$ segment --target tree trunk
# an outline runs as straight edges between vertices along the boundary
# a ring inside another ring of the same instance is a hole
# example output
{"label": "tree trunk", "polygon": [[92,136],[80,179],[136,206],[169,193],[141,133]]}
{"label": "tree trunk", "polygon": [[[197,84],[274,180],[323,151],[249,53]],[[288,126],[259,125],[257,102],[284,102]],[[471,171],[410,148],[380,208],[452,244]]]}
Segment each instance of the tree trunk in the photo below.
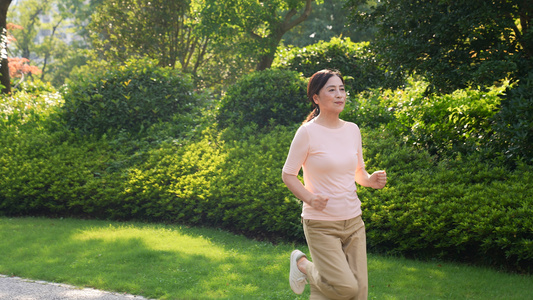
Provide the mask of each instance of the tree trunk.
{"label": "tree trunk", "polygon": [[[4,86],[1,91],[1,93],[7,94],[11,92],[10,80],[8,62],[7,57],[1,58],[0,75],[0,83]],[[0,29],[3,33],[4,29],[7,30],[7,15],[8,9],[12,1],[13,0],[0,0]]]}
{"label": "tree trunk", "polygon": [[275,36],[268,36],[264,39],[268,39],[269,47],[268,52],[262,55],[259,59],[259,61],[256,67],[256,70],[259,71],[264,70],[270,68],[275,58],[276,50],[277,52],[277,47],[282,38],[282,37],[285,32],[281,32],[283,33],[280,33]]}
{"label": "tree trunk", "polygon": [[272,64],[275,57],[275,52],[273,52],[266,55],[264,55],[260,58],[259,62],[256,67],[256,71],[261,71],[270,68]]}
{"label": "tree trunk", "polygon": [[277,30],[269,35],[263,38],[261,38],[256,35],[252,33],[252,36],[255,36],[256,39],[264,39],[269,46],[268,52],[261,56],[259,59],[258,65],[256,66],[256,70],[260,71],[271,67],[280,41],[285,33],[302,22],[307,19],[307,18],[311,12],[312,8],[311,4],[313,0],[306,0],[306,5],[304,10],[296,19],[292,19],[297,13],[296,9],[292,9],[285,15],[284,20],[277,24]]}

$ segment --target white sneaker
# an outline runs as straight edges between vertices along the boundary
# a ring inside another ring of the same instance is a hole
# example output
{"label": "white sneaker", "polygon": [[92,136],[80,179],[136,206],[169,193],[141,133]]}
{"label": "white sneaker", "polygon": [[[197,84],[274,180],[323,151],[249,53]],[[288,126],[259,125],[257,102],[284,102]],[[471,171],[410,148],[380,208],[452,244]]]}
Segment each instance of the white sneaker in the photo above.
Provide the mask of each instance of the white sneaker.
{"label": "white sneaker", "polygon": [[305,254],[298,250],[294,250],[291,254],[290,261],[290,274],[289,279],[291,288],[295,294],[302,294],[305,288],[307,282],[306,275],[299,270],[297,264],[298,260],[302,257],[305,257]]}

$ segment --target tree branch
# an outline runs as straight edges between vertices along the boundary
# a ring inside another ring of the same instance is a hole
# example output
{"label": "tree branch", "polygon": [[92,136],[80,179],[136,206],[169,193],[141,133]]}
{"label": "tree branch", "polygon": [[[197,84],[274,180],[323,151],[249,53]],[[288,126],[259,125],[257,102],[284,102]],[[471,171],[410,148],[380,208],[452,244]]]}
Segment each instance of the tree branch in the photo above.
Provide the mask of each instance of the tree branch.
{"label": "tree branch", "polygon": [[253,39],[257,41],[260,40],[261,40],[264,38],[254,32],[252,31],[254,30],[251,30],[248,32]]}
{"label": "tree branch", "polygon": [[64,19],[62,18],[60,18],[58,22],[52,28],[52,32],[50,36],[50,49],[47,51],[46,51],[42,69],[42,71],[40,79],[43,80],[45,75],[47,64],[51,53],[50,53],[53,47],[54,42],[53,39],[55,35],[57,29]]}
{"label": "tree branch", "polygon": [[284,33],[288,31],[292,28],[306,20],[310,14],[312,9],[312,0],[306,0],[306,5],[304,10],[300,16],[298,16],[295,20],[291,21],[292,17],[296,14],[296,10],[291,8],[291,12],[290,10],[285,17],[283,22],[280,27],[281,31]]}

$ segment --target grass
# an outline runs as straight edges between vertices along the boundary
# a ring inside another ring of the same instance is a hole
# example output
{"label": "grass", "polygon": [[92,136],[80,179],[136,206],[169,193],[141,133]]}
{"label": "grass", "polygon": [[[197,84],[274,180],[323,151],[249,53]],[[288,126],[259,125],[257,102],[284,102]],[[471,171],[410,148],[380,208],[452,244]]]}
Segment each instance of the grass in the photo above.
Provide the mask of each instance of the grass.
{"label": "grass", "polygon": [[[300,296],[293,294],[287,280],[289,268],[288,258],[295,245],[284,244],[278,245],[254,241],[216,229],[189,228],[185,226],[64,219],[24,218],[0,218],[0,274],[71,284],[118,292],[124,292],[157,299],[309,299],[309,288]],[[533,277],[503,273],[488,269],[448,263],[414,261],[369,254],[369,299],[533,299],[531,292]],[[302,251],[309,253],[305,246],[297,245]]]}

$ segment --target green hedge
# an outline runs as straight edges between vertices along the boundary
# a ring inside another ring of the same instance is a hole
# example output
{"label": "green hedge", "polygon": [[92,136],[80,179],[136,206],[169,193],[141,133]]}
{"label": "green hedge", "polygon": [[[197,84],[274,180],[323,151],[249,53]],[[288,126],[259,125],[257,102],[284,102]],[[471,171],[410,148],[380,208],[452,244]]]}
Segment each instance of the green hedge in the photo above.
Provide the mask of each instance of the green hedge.
{"label": "green hedge", "polygon": [[495,265],[522,271],[532,272],[533,263],[533,184],[531,180],[533,173],[533,166],[522,164],[515,170],[508,171],[501,160],[486,161],[482,156],[475,154],[436,161],[427,151],[414,151],[411,147],[398,145],[397,137],[386,131],[377,129],[364,134],[366,163],[370,166],[386,169],[389,177],[388,186],[382,190],[361,189],[359,193],[363,203],[363,209],[368,231],[367,241],[371,250],[395,254],[403,254],[421,258],[443,258],[466,262]]}
{"label": "green hedge", "polygon": [[303,73],[305,77],[309,77],[316,72],[326,68],[339,70],[345,78],[345,82],[348,87],[350,92],[356,93],[373,88],[395,88],[403,84],[403,76],[399,73],[395,73],[379,64],[375,54],[371,51],[368,42],[356,43],[352,42],[349,38],[340,38],[336,37],[327,42],[321,42],[300,48],[290,46],[286,48],[278,50],[273,66],[275,68],[297,71]]}
{"label": "green hedge", "polygon": [[487,143],[493,131],[490,120],[496,112],[503,93],[508,85],[496,86],[487,90],[470,88],[456,91],[451,94],[439,96],[425,96],[421,93],[423,84],[401,92],[387,92],[383,94],[387,106],[394,111],[395,121],[388,124],[388,128],[400,135],[405,136],[406,142],[420,149],[427,149],[431,154],[448,155],[460,152],[464,154],[474,151],[480,151]]}
{"label": "green hedge", "polygon": [[268,134],[253,137],[248,140],[225,142],[220,138],[206,132],[204,137],[196,142],[183,143],[169,140],[151,148],[145,147],[134,154],[121,153],[121,148],[133,146],[128,144],[116,145],[111,139],[94,137],[86,140],[58,142],[56,135],[34,131],[16,135],[3,134],[1,138],[13,146],[1,146],[0,159],[2,166],[0,177],[0,213],[6,215],[32,215],[85,217],[124,220],[136,219],[150,221],[178,222],[188,224],[218,226],[245,234],[277,240],[289,238],[302,241],[303,234],[299,225],[300,203],[294,199],[281,181],[281,168],[291,140],[291,132],[281,126]]}
{"label": "green hedge", "polygon": [[229,127],[238,128],[248,126],[253,123],[257,125],[258,129],[266,128],[278,125],[290,125],[302,122],[311,110],[311,105],[307,99],[307,80],[297,72],[293,71],[268,69],[261,71],[253,72],[245,76],[229,87],[227,92],[222,99],[218,113],[217,120],[221,128],[225,128]]}
{"label": "green hedge", "polygon": [[401,137],[401,141],[419,150],[427,150],[430,154],[442,157],[452,156],[459,152],[463,154],[475,152],[487,152],[491,150],[491,137],[494,131],[491,119],[496,113],[501,101],[501,97],[509,86],[508,83],[486,89],[476,89],[470,88],[453,92],[455,93],[439,96],[424,94],[427,83],[410,80],[408,86],[403,89],[382,91],[375,89],[363,92],[349,100],[341,116],[348,120],[374,128],[385,125],[389,131]]}
{"label": "green hedge", "polygon": [[[183,126],[195,117],[182,114],[173,115],[174,122],[161,122],[150,126],[142,136],[124,131],[111,134],[80,136],[66,129],[56,110],[62,102],[50,94],[36,96],[20,93],[12,97],[2,99],[2,123],[0,129],[0,214],[9,216],[40,215],[56,217],[67,216],[124,220],[132,219],[159,222],[175,222],[224,228],[259,238],[300,242],[304,239],[300,222],[301,203],[292,196],[281,180],[281,169],[297,126],[272,126],[268,132],[258,132],[256,125],[219,130],[214,126]],[[347,110],[346,115],[361,119],[363,139],[364,154],[369,173],[380,168],[388,171],[389,183],[384,190],[359,189],[368,233],[368,244],[371,251],[408,255],[416,257],[472,261],[531,273],[533,263],[533,197],[532,166],[518,162],[514,170],[504,168],[503,160],[487,160],[478,153],[448,155],[440,159],[423,149],[414,149],[385,125],[395,121],[395,112],[380,107],[388,101],[399,102],[403,96],[392,93],[388,97],[397,97],[394,101],[375,96],[351,103],[363,109],[359,112]],[[372,111],[383,113],[381,119],[372,121]],[[32,108],[25,108],[23,103],[31,98]],[[198,132],[185,134],[185,129]]]}
{"label": "green hedge", "polygon": [[157,62],[146,59],[131,59],[123,65],[108,64],[103,67],[95,63],[95,68],[87,73],[83,73],[79,76],[77,81],[72,81],[64,91],[65,104],[63,105],[64,117],[69,127],[87,134],[103,134],[110,130],[125,130],[131,132],[138,132],[160,121],[170,121],[173,115],[180,113],[189,113],[195,104],[196,98],[192,96],[193,83],[191,77],[174,69],[157,67]]}

